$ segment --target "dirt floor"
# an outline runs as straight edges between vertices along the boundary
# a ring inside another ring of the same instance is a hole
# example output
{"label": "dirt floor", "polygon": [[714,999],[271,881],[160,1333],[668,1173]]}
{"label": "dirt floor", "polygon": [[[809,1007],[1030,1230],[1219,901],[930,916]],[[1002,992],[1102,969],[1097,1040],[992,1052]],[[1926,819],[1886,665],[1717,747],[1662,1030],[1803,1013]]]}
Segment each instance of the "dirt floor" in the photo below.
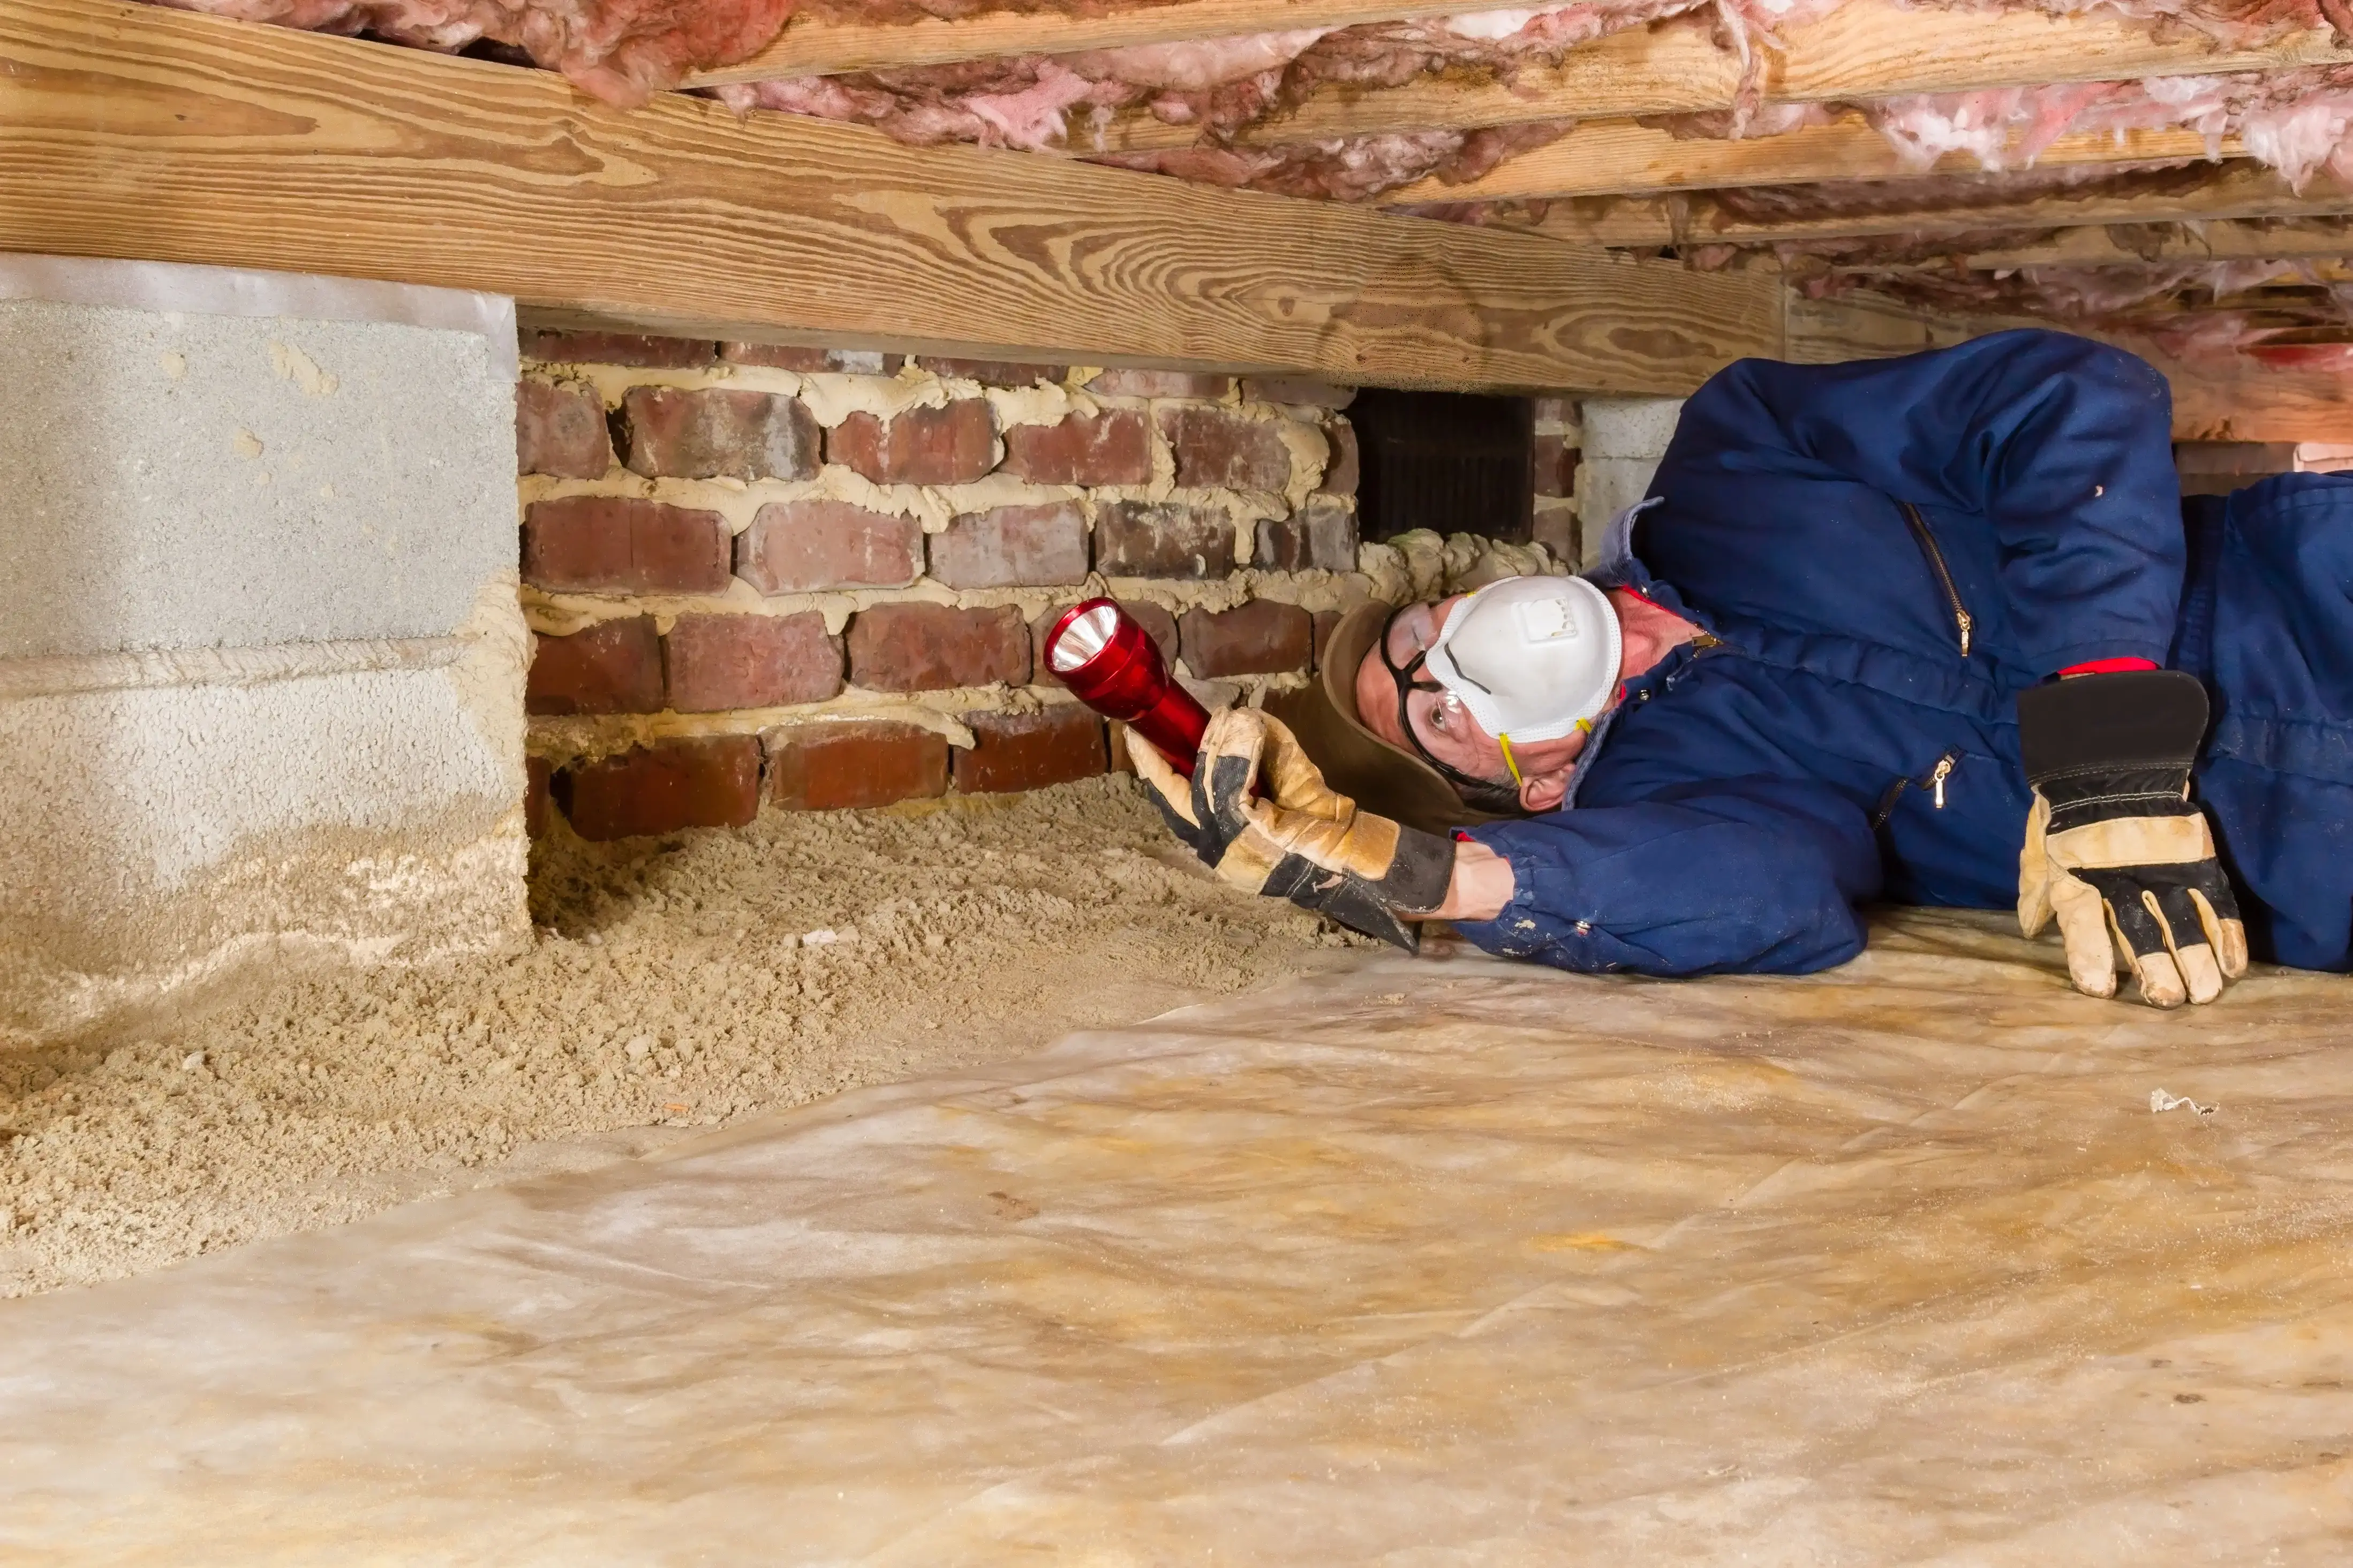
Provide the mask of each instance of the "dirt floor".
{"label": "dirt floor", "polygon": [[337,1224],[416,1198],[611,1162],[733,1119],[885,1080],[1024,1054],[1073,1028],[1124,1023],[1327,965],[1352,939],[1287,906],[1223,889],[1173,844],[1130,780],[1114,777],[1026,795],[963,799],[869,813],[766,815],[753,827],[612,845],[543,844],[533,858],[533,940],[508,954],[375,973],[248,973],[160,1018],[57,1048],[0,1056],[0,1296],[21,1295],[137,1272],[259,1237]]}

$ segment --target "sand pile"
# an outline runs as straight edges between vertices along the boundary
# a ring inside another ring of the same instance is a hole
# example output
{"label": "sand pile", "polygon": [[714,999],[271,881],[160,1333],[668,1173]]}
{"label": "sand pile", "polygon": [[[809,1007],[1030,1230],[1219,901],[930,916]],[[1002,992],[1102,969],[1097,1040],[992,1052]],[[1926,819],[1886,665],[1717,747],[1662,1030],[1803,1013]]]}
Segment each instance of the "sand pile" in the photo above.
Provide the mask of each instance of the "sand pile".
{"label": "sand pile", "polygon": [[164,1017],[61,1047],[0,1056],[0,1294],[21,1294],[137,1271],[262,1236],[339,1223],[414,1198],[636,1154],[699,1128],[862,1085],[1030,1050],[1071,1028],[1127,1021],[1335,962],[1350,939],[1288,906],[1225,889],[1174,845],[1128,779],[1114,777],[1021,796],[983,797],[871,813],[769,814],[754,826],[611,846],[543,845],[533,867],[534,941],[511,953],[404,970],[248,974]]}

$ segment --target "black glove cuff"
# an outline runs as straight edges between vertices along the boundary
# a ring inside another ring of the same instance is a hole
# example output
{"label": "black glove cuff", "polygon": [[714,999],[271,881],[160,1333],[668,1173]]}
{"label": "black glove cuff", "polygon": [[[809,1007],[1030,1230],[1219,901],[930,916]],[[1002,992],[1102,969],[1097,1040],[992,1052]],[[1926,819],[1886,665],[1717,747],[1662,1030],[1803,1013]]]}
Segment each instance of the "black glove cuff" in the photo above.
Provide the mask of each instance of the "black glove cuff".
{"label": "black glove cuff", "polygon": [[1443,904],[1451,889],[1457,848],[1451,838],[1399,825],[1399,839],[1388,871],[1372,887],[1375,892],[1389,908],[1408,917],[1427,915]]}
{"label": "black glove cuff", "polygon": [[2029,784],[2057,806],[2062,799],[2119,793],[2114,786],[2121,780],[2134,780],[2131,789],[2179,795],[2204,737],[2208,716],[2207,693],[2195,677],[2180,671],[2131,671],[2064,679],[2022,691],[2018,700],[2021,758]]}
{"label": "black glove cuff", "polygon": [[2198,808],[2187,800],[2184,791],[2189,771],[2184,767],[2161,767],[2094,773],[2070,773],[2046,779],[2040,787],[2051,809],[2046,831],[2057,833],[2120,816],[2158,816],[2196,815]]}

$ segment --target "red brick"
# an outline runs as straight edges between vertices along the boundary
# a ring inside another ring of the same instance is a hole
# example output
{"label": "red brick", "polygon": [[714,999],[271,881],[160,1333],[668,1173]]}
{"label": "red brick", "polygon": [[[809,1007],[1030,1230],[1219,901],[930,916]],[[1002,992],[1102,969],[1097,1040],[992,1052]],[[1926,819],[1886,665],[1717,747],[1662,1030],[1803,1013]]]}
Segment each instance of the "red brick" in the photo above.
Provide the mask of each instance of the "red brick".
{"label": "red brick", "polygon": [[538,331],[528,334],[522,349],[523,358],[544,362],[596,363],[652,368],[688,368],[712,363],[714,344],[709,340],[602,332]]}
{"label": "red brick", "polygon": [[636,387],[625,394],[622,413],[628,434],[627,467],[642,476],[688,479],[812,479],[818,469],[821,436],[814,416],[796,398],[751,391]]}
{"label": "red brick", "polygon": [[849,627],[848,647],[852,681],[871,690],[917,690],[1028,682],[1030,665],[1029,634],[1018,610],[1011,606],[971,610],[919,602],[878,605],[856,614]]}
{"label": "red brick", "polygon": [[794,726],[767,731],[769,797],[778,806],[803,811],[877,807],[913,798],[935,798],[946,793],[950,748],[944,737],[917,725],[886,721],[860,721]]}
{"label": "red brick", "polygon": [[843,463],[873,482],[936,485],[973,481],[987,474],[996,464],[994,412],[984,399],[960,399],[937,408],[913,408],[885,422],[869,413],[853,413],[828,435],[828,460]]}
{"label": "red brick", "polygon": [[1273,420],[1260,420],[1222,409],[1174,406],[1158,411],[1159,429],[1175,452],[1176,483],[1183,487],[1282,491],[1290,480],[1290,456]]}
{"label": "red brick", "polygon": [[605,409],[596,389],[584,383],[554,381],[539,377],[523,377],[517,388],[517,446],[519,472],[579,479],[602,478],[611,466],[612,451]]}
{"label": "red brick", "polygon": [[1094,415],[1072,414],[1051,426],[1016,426],[1006,431],[1005,472],[1037,483],[1092,486],[1144,484],[1150,480],[1152,468],[1147,426],[1142,411],[1107,410]]}
{"label": "red brick", "polygon": [[845,501],[811,500],[765,504],[755,514],[752,526],[735,541],[735,573],[765,595],[845,587],[889,587],[911,584],[923,571],[923,534],[915,519],[873,511]]}
{"label": "red brick", "polygon": [[965,716],[977,741],[976,748],[955,752],[953,773],[958,794],[999,793],[1033,789],[1099,775],[1109,770],[1103,721],[1076,703],[1059,703],[1028,714],[978,713]]}
{"label": "red brick", "polygon": [[731,363],[782,369],[801,374],[853,374],[887,375],[897,373],[903,362],[902,356],[874,352],[799,347],[744,342],[724,342],[720,345],[720,358]]}
{"label": "red brick", "polygon": [[550,781],[553,770],[550,762],[543,757],[526,756],[525,826],[527,834],[532,838],[544,837],[548,825]]}
{"label": "red brick", "polygon": [[1246,400],[1296,406],[1317,406],[1335,410],[1345,408],[1356,399],[1356,388],[1337,386],[1316,378],[1293,376],[1244,378],[1241,392]]}
{"label": "red brick", "polygon": [[1274,673],[1306,669],[1313,656],[1313,621],[1308,613],[1297,606],[1269,600],[1256,600],[1227,612],[1211,612],[1198,608],[1187,610],[1180,619],[1185,665],[1196,678],[1208,679],[1253,673]]}
{"label": "red brick", "polygon": [[1543,396],[1530,399],[1530,411],[1535,427],[1540,431],[1549,426],[1555,429],[1574,428],[1581,425],[1581,405],[1576,398],[1555,396]]}
{"label": "red brick", "polygon": [[1313,660],[1314,668],[1319,669],[1323,667],[1324,651],[1330,637],[1343,617],[1341,611],[1326,610],[1313,613]]}
{"label": "red brick", "polygon": [[1353,511],[1336,498],[1314,496],[1300,511],[1286,519],[1262,521],[1258,524],[1255,564],[1271,571],[1321,570],[1336,572],[1354,571],[1357,563],[1357,521]]}
{"label": "red brick", "polygon": [[672,832],[690,827],[739,826],[755,818],[760,797],[761,746],[756,736],[744,735],[663,741],[614,756],[570,766],[554,775],[554,794],[575,830],[582,837],[599,841]]}
{"label": "red brick", "polygon": [[1324,476],[1318,487],[1319,492],[1352,498],[1357,493],[1360,471],[1358,441],[1352,426],[1344,421],[1335,421],[1324,427],[1330,449]]}
{"label": "red brick", "polygon": [[1539,497],[1565,498],[1573,496],[1575,470],[1581,460],[1581,451],[1569,444],[1566,436],[1538,434],[1534,437],[1533,482],[1534,494]]}
{"label": "red brick", "polygon": [[[1123,610],[1143,626],[1158,648],[1165,661],[1173,668],[1179,658],[1180,646],[1176,619],[1169,611],[1147,600],[1120,600]],[[1033,648],[1038,649],[1032,680],[1039,684],[1059,687],[1065,685],[1052,670],[1043,653],[1044,640],[1069,604],[1053,605],[1030,624]]]}
{"label": "red brick", "polygon": [[813,611],[781,616],[690,614],[678,616],[666,640],[669,707],[680,712],[702,712],[782,706],[819,701],[839,694],[844,682],[841,641],[826,634],[824,616]]}
{"label": "red brick", "polygon": [[964,378],[991,385],[1024,389],[1039,381],[1059,382],[1067,374],[1067,366],[928,356],[918,356],[913,362],[917,368],[943,377]]}
{"label": "red brick", "polygon": [[1233,528],[1224,512],[1193,508],[1184,503],[1122,501],[1102,507],[1094,533],[1095,568],[1108,576],[1213,578],[1226,576],[1232,564]]}
{"label": "red brick", "polygon": [[946,531],[929,538],[930,575],[950,587],[964,589],[1017,585],[1071,584],[1083,582],[1090,569],[1085,519],[1075,502],[1041,505],[1001,507],[955,517]]}
{"label": "red brick", "polygon": [[554,715],[659,711],[663,702],[661,644],[653,617],[643,616],[602,622],[565,636],[534,636],[534,655],[527,678],[526,709],[529,713]]}
{"label": "red brick", "polygon": [[724,590],[730,579],[730,542],[724,520],[715,511],[620,497],[577,496],[533,502],[522,524],[522,571],[524,581],[547,590],[596,593],[717,593]]}
{"label": "red brick", "polygon": [[1101,372],[1087,384],[1088,390],[1099,395],[1148,398],[1186,398],[1215,401],[1228,395],[1233,385],[1231,377],[1175,371],[1112,369]]}

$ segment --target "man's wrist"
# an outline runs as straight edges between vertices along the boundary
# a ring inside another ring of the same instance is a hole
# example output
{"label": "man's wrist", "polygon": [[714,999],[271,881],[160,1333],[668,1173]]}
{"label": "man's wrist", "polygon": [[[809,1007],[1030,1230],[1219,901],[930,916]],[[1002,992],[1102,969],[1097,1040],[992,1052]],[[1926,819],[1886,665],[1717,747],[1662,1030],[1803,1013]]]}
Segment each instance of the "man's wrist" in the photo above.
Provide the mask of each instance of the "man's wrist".
{"label": "man's wrist", "polygon": [[1444,902],[1426,918],[1477,921],[1490,921],[1499,916],[1515,892],[1516,879],[1510,860],[1476,841],[1463,840],[1456,842],[1452,873]]}

